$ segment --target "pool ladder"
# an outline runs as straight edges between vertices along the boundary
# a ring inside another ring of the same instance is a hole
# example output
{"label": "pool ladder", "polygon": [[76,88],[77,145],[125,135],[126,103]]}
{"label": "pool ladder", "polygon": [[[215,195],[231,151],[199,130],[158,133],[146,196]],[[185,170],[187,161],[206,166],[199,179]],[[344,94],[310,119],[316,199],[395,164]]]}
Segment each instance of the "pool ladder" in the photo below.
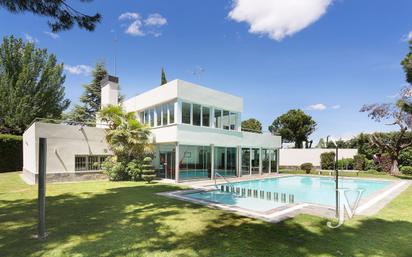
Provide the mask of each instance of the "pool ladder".
{"label": "pool ladder", "polygon": [[219,173],[217,172],[215,172],[214,181],[215,186],[218,190],[220,188],[217,185],[217,177],[219,177],[223,179],[229,187],[233,187],[233,184],[226,178]]}

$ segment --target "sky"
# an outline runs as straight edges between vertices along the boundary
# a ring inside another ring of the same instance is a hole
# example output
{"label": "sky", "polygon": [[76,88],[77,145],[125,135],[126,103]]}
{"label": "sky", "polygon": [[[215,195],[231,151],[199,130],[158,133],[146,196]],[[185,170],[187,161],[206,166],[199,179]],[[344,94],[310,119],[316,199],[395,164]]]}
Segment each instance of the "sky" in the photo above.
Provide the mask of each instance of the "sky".
{"label": "sky", "polygon": [[29,14],[12,14],[0,8],[0,37],[14,35],[56,54],[59,62],[64,63],[66,76],[65,87],[66,97],[76,104],[83,90],[82,85],[91,82],[90,71],[97,62],[104,61],[110,74],[115,74],[114,61],[116,56],[116,74],[120,80],[122,94],[128,98],[159,85],[161,68],[165,68],[168,80],[181,79],[239,96],[244,97],[244,111],[242,119],[253,117],[261,121],[265,131],[275,118],[291,109],[300,108],[313,117],[317,124],[317,129],[311,137],[315,143],[323,136],[347,139],[361,132],[386,131],[394,128],[370,120],[366,114],[358,112],[363,104],[382,102],[394,102],[399,91],[405,84],[405,77],[400,62],[408,51],[407,39],[412,39],[412,0],[237,0],[136,0],[108,1],[95,0],[90,3],[70,1],[76,9],[89,14],[99,13],[104,17],[93,33],[77,28],[55,34],[50,32],[46,18]]}

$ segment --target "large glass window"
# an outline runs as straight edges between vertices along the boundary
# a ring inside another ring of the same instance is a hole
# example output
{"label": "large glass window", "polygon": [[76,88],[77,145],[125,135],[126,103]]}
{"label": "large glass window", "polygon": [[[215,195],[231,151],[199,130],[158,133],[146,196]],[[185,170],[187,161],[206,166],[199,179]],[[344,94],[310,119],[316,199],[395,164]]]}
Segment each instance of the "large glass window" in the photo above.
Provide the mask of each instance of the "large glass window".
{"label": "large glass window", "polygon": [[223,113],[222,121],[223,125],[223,129],[228,130],[229,130],[230,126],[229,125],[229,111],[224,110]]}
{"label": "large glass window", "polygon": [[202,125],[208,127],[210,126],[210,108],[208,107],[202,107]]}
{"label": "large glass window", "polygon": [[230,114],[230,130],[237,130],[237,114],[232,112]]}
{"label": "large glass window", "polygon": [[252,174],[259,174],[260,166],[260,160],[259,156],[260,150],[257,148],[253,148],[252,151],[251,161],[252,169]]}
{"label": "large glass window", "polygon": [[221,128],[222,126],[222,111],[218,109],[215,109],[214,112],[214,127],[217,128]]}
{"label": "large glass window", "polygon": [[211,178],[211,163],[210,146],[193,146],[179,145],[179,166],[180,168],[179,172],[179,176],[181,180],[188,180],[192,179]]}
{"label": "large glass window", "polygon": [[154,109],[150,109],[150,126],[153,127],[155,126],[155,122],[154,117],[155,119],[154,114],[155,113]]}
{"label": "large glass window", "polygon": [[161,106],[157,106],[159,107],[156,107],[156,126],[161,126],[163,125],[162,122],[161,110],[162,112]]}
{"label": "large glass window", "polygon": [[222,176],[236,176],[236,148],[216,147],[215,148],[215,161],[214,166],[215,172],[220,174]]}
{"label": "large glass window", "polygon": [[174,103],[170,103],[168,104],[169,112],[169,124],[173,124],[175,122],[175,118]]}
{"label": "large glass window", "polygon": [[277,154],[278,150],[270,150],[270,166],[271,172],[274,172],[272,173],[278,172],[277,167]]}
{"label": "large glass window", "polygon": [[188,103],[183,102],[182,105],[182,123],[186,124],[190,124],[191,122],[190,123],[191,115],[191,105],[192,104]]}
{"label": "large glass window", "polygon": [[201,124],[201,106],[198,104],[193,104],[193,125],[198,126],[202,125]]}
{"label": "large glass window", "polygon": [[150,114],[148,110],[147,109],[144,113],[144,122],[145,124],[149,124],[150,120]]}
{"label": "large glass window", "polygon": [[250,173],[250,149],[248,148],[242,148],[242,154],[241,158],[242,160],[242,165],[241,169],[242,175],[249,175]]}
{"label": "large glass window", "polygon": [[270,153],[268,149],[262,149],[262,173],[269,173],[269,168],[270,156],[269,152]]}
{"label": "large glass window", "polygon": [[144,123],[144,111],[140,111],[142,112],[139,112],[139,121],[140,123]]}
{"label": "large glass window", "polygon": [[162,107],[162,122],[163,126],[168,125],[168,104],[163,104]]}

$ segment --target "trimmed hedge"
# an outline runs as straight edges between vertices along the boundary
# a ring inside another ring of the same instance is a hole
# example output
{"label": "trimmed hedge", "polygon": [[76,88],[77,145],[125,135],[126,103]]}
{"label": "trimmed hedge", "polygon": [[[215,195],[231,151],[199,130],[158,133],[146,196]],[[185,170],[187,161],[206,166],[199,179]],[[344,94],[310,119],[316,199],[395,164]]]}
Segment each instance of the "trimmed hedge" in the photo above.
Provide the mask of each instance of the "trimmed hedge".
{"label": "trimmed hedge", "polygon": [[320,155],[321,163],[321,169],[326,170],[333,170],[335,167],[335,152],[325,152]]}
{"label": "trimmed hedge", "polygon": [[0,172],[15,171],[21,171],[23,166],[23,153],[22,136],[11,135],[7,134],[0,134]]}

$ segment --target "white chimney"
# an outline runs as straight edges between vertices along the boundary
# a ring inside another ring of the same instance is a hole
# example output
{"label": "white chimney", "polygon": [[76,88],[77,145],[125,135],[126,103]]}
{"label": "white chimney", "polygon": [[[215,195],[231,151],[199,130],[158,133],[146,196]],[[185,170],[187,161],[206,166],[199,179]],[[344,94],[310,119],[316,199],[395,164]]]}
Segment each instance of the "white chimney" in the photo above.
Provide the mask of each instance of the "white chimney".
{"label": "white chimney", "polygon": [[118,85],[119,80],[118,77],[107,75],[101,82],[101,107],[105,107],[109,105],[113,105],[117,106],[118,105],[119,91],[119,83]]}

